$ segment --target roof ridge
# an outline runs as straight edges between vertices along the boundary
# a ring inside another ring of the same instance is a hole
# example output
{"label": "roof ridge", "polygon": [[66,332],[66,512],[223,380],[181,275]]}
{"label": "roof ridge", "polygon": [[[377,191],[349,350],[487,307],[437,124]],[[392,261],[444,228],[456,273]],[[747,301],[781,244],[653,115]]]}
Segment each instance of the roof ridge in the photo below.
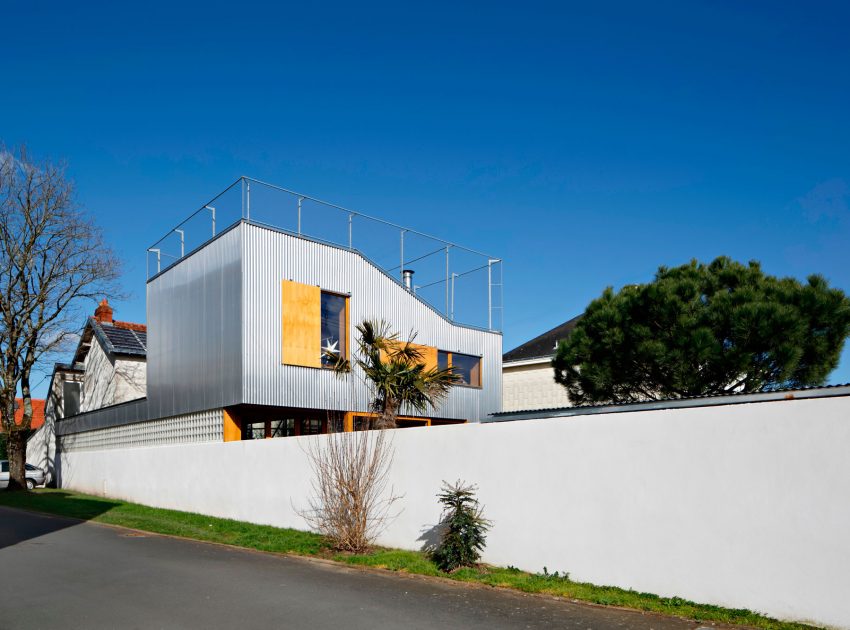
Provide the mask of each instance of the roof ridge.
{"label": "roof ridge", "polygon": [[115,320],[113,320],[112,325],[118,328],[129,330],[137,332],[146,332],[146,324],[130,322]]}

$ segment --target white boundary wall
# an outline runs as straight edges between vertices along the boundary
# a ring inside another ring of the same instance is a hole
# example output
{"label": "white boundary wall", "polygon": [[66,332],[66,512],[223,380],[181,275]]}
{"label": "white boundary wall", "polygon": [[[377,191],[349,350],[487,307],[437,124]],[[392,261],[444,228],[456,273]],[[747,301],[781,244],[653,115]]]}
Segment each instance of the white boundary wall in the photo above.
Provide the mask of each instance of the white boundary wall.
{"label": "white boundary wall", "polygon": [[[402,513],[380,537],[380,544],[416,549],[440,515],[435,496],[443,479],[477,482],[486,516],[494,521],[484,559],[498,565],[512,565],[531,571],[569,571],[573,579],[613,585],[731,607],[745,607],[777,617],[850,628],[850,397],[840,397],[683,409],[621,413],[501,423],[408,429],[391,432],[396,454],[391,477],[397,491],[405,494]],[[61,458],[61,486],[147,504],[257,522],[306,529],[295,508],[306,506],[310,474],[303,448],[310,441],[328,438],[314,437],[65,453]]]}

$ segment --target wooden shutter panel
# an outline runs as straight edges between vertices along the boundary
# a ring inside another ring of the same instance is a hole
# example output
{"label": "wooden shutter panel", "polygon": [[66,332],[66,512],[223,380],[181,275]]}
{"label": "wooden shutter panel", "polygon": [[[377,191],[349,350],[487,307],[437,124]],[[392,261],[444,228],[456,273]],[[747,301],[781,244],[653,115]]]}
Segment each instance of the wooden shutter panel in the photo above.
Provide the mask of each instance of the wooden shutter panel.
{"label": "wooden shutter panel", "polygon": [[319,287],[286,280],[282,281],[282,364],[321,368],[321,291]]}
{"label": "wooden shutter panel", "polygon": [[[422,359],[422,363],[427,371],[438,367],[438,348],[414,343],[409,344],[421,353]],[[399,340],[391,344],[395,349],[403,346],[405,342]],[[381,350],[381,361],[387,361],[387,356],[385,352]]]}
{"label": "wooden shutter panel", "polygon": [[420,346],[419,348],[422,353],[424,366],[426,370],[436,369],[438,366],[438,351],[436,347],[424,346]]}

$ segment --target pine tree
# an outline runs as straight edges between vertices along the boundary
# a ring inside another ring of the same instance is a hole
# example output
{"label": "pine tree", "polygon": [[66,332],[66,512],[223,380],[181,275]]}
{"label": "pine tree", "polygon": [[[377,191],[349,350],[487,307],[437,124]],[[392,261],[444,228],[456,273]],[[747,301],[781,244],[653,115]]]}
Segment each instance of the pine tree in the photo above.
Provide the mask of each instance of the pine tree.
{"label": "pine tree", "polygon": [[553,363],[556,382],[563,384],[574,404],[590,404],[676,398],[821,385],[837,365],[846,338],[850,335],[850,301],[842,291],[831,287],[821,275],[811,275],[805,285],[792,278],[779,278],[764,274],[757,261],[744,265],[722,256],[708,265],[694,261],[676,268],[660,267],[652,283],[628,286],[616,293],[609,287],[589,305],[569,338],[560,342]]}
{"label": "pine tree", "polygon": [[479,558],[485,544],[486,533],[492,525],[484,516],[475,496],[476,487],[457,482],[453,485],[444,482],[438,498],[444,509],[441,525],[443,529],[440,543],[432,554],[433,559],[441,570],[448,572],[460,567],[473,565]]}

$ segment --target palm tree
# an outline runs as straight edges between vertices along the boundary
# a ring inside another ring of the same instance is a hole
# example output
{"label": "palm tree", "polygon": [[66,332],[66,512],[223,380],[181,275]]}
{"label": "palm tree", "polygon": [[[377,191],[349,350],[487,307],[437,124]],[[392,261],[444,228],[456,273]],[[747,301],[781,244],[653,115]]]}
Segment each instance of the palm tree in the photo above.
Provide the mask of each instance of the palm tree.
{"label": "palm tree", "polygon": [[[398,334],[391,331],[389,324],[385,321],[365,320],[355,327],[358,334],[353,362],[361,371],[374,393],[372,408],[376,415],[371,427],[376,429],[395,428],[397,416],[404,405],[417,412],[424,413],[436,407],[447,395],[451,386],[460,379],[451,369],[425,368],[422,350],[414,343],[415,333],[411,332],[407,341],[400,341]],[[333,369],[339,374],[345,374],[351,371],[351,362],[336,354],[331,355]]]}

